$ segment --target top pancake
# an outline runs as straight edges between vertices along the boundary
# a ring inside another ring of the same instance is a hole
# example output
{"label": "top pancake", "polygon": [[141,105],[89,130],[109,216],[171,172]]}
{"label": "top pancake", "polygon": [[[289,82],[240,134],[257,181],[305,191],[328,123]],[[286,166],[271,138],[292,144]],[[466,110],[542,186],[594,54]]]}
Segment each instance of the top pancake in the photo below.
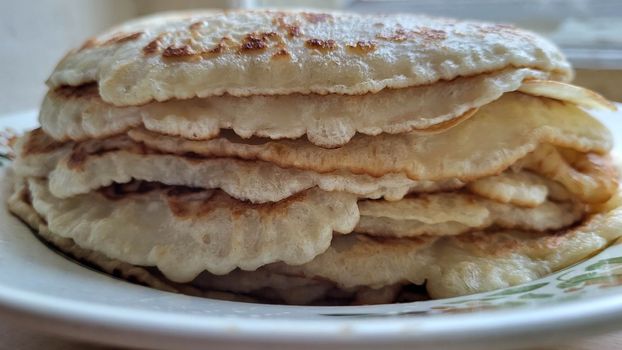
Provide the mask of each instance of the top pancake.
{"label": "top pancake", "polygon": [[96,82],[103,100],[114,105],[138,105],[154,100],[160,101],[227,94],[237,96],[312,93],[365,94],[387,88],[403,88],[489,72],[511,67],[525,67],[547,72],[554,79],[566,81],[572,78],[571,67],[556,47],[541,37],[509,26],[407,15],[362,15],[338,13],[323,14],[318,13],[259,11],[196,12],[162,14],[130,22],[89,40],[80,48],[69,53],[58,65],[47,82],[51,88],[67,85],[74,86]]}

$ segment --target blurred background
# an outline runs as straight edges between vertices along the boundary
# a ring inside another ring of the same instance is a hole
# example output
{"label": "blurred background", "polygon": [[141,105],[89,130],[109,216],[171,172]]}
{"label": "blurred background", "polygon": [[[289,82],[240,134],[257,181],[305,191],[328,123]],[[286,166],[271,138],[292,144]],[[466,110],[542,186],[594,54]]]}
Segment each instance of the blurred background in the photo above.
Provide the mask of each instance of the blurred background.
{"label": "blurred background", "polygon": [[509,23],[534,30],[548,37],[561,46],[577,70],[577,83],[601,92],[611,99],[622,102],[622,0],[315,0],[178,0],[174,1],[158,0],[25,0],[15,1],[1,0],[0,7],[0,114],[37,107],[45,91],[44,82],[56,63],[68,49],[79,45],[87,38],[116,23],[138,16],[165,10],[199,8],[226,8],[295,7],[337,9],[369,13],[414,12],[461,18],[467,18]]}

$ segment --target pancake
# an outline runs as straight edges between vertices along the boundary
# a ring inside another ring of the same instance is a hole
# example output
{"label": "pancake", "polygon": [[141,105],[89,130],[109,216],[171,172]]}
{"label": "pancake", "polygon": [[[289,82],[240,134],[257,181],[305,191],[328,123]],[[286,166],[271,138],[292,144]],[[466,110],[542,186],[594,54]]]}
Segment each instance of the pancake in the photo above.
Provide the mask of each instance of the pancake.
{"label": "pancake", "polygon": [[594,254],[622,236],[622,206],[617,171],[610,155],[613,143],[611,132],[591,114],[593,109],[615,110],[616,106],[596,93],[567,83],[572,79],[572,69],[557,47],[535,34],[509,26],[411,15],[257,11],[200,11],[160,14],[128,22],[90,39],[64,57],[51,74],[39,119],[42,126],[17,139],[13,167],[15,182],[8,208],[59,250],[108,273],[166,291],[226,300],[304,305],[348,305],[413,301],[470,294],[530,282]]}
{"label": "pancake", "polygon": [[615,109],[615,106],[599,95],[586,89],[558,82],[533,79],[543,77],[544,73],[533,70],[508,68],[503,71],[458,78],[429,85],[398,89],[388,89],[369,95],[306,95],[298,94],[271,96],[258,95],[240,98],[229,95],[151,103],[141,106],[119,107],[105,103],[99,96],[96,85],[92,84],[75,88],[67,87],[49,91],[43,103],[39,118],[42,127],[47,134],[60,141],[79,141],[119,134],[140,126],[153,132],[195,140],[204,140],[217,137],[222,129],[229,129],[242,138],[257,136],[273,139],[306,137],[313,144],[324,147],[335,147],[344,145],[357,133],[374,136],[383,133],[396,134],[405,132],[438,133],[468,119],[476,109],[497,99],[504,93],[516,90],[529,94],[562,100],[590,108]]}
{"label": "pancake", "polygon": [[190,153],[206,157],[230,157],[271,162],[282,167],[292,167],[319,172],[343,171],[374,176],[382,176],[388,173],[402,173],[414,180],[433,180],[451,178],[470,180],[501,171],[544,143],[570,148],[582,152],[607,153],[613,144],[611,134],[601,123],[576,106],[549,99],[529,96],[521,93],[507,93],[497,100],[480,108],[478,112],[468,120],[441,133],[429,135],[420,135],[409,133],[393,135],[383,134],[376,136],[358,135],[345,145],[336,149],[321,148],[301,139],[291,140],[241,139],[231,134],[207,141],[197,141],[163,135],[140,129],[129,130],[128,135],[136,141],[144,143],[148,147],[165,153],[182,154]]}
{"label": "pancake", "polygon": [[228,95],[150,103],[141,106],[119,107],[106,103],[99,97],[97,86],[93,84],[77,87],[65,87],[48,92],[41,108],[40,122],[46,133],[58,140],[82,140],[119,134],[139,126],[154,132],[196,140],[216,138],[222,129],[229,129],[239,136],[245,138],[256,136],[273,139],[306,137],[311,143],[325,147],[334,147],[344,145],[357,133],[376,135],[381,133],[426,132],[440,132],[469,117],[469,112],[498,98],[503,92],[517,90],[524,79],[545,77],[544,73],[528,69],[508,69],[501,71],[459,78],[434,84],[400,89],[386,89],[375,94],[361,95],[310,95],[296,94],[271,96],[258,95],[241,98]]}
{"label": "pancake", "polygon": [[319,173],[291,168],[282,168],[268,162],[258,161],[248,161],[231,158],[202,158],[163,154],[150,152],[140,144],[122,136],[77,144],[51,143],[56,146],[41,150],[32,150],[31,144],[45,142],[40,139],[50,138],[38,130],[28,133],[17,141],[16,152],[20,155],[14,164],[15,173],[23,177],[49,177],[49,190],[56,197],[63,198],[86,193],[114,183],[126,183],[134,179],[183,186],[211,189],[220,189],[235,198],[255,203],[276,202],[313,187],[328,191],[340,191],[352,193],[365,198],[384,198],[388,200],[399,200],[408,192],[430,192],[460,188],[464,183],[454,178],[441,181],[413,181],[400,174],[388,174],[380,178],[343,172]]}
{"label": "pancake", "polygon": [[47,81],[51,90],[66,85],[74,86],[97,82],[102,100],[115,105],[140,105],[155,100],[160,101],[227,94],[234,96],[304,94],[357,94],[374,93],[386,88],[400,88],[422,85],[514,67],[524,67],[546,72],[555,80],[569,81],[573,75],[570,66],[561,53],[553,44],[534,34],[508,26],[411,15],[361,15],[357,14],[257,11],[196,12],[160,14],[126,23],[89,40],[63,58]]}
{"label": "pancake", "polygon": [[[342,147],[330,150],[315,146],[302,140],[244,140],[234,137],[222,137],[207,141],[194,141],[157,134],[141,129],[131,130],[128,134],[132,139],[160,152],[179,154],[194,154],[203,157],[230,157],[271,162],[281,167],[291,167],[323,173],[341,171],[380,177],[388,173],[402,173],[411,179],[433,181],[455,179],[466,182],[501,172],[523,158],[519,165],[563,183],[572,191],[588,202],[605,202],[615,191],[617,184],[615,172],[605,154],[612,145],[611,135],[605,127],[586,112],[574,106],[549,99],[528,96],[520,93],[508,93],[498,100],[481,108],[473,117],[451,129],[435,135],[417,135],[409,134],[369,136],[358,136]],[[569,149],[563,152],[568,155],[575,151],[575,164],[569,164],[560,153],[560,147]],[[525,156],[534,151],[534,159]],[[581,168],[590,169],[590,174],[584,173]]]}
{"label": "pancake", "polygon": [[187,282],[204,270],[224,274],[238,267],[251,270],[268,263],[278,261],[300,264],[310,260],[329,246],[334,231],[348,233],[354,229],[359,217],[355,196],[343,193],[312,190],[275,204],[257,205],[236,201],[218,191],[194,191],[190,189],[166,189],[138,188],[128,193],[113,186],[102,192],[94,192],[62,200],[50,195],[45,180],[31,178],[26,180],[33,208],[45,221],[51,232],[73,240],[80,246],[135,265],[157,266],[169,279],[178,282]]}
{"label": "pancake", "polygon": [[[310,188],[317,187],[326,191],[341,191],[355,194],[361,198],[382,198],[392,201],[399,200],[409,193],[419,193],[454,190],[466,185],[464,181],[451,177],[438,180],[412,180],[402,174],[390,173],[380,177],[337,171],[326,173],[280,167],[270,162],[229,158],[217,158],[157,153],[124,136],[66,145],[52,141],[40,131],[34,131],[17,141],[16,149],[19,156],[14,165],[16,173],[23,177],[49,177],[49,190],[55,197],[64,198],[85,193],[115,183],[126,183],[134,179],[183,186],[222,190],[234,198],[255,203],[276,202]],[[538,192],[541,201],[556,181],[563,184],[584,201],[592,203],[606,201],[615,191],[617,184],[612,163],[606,156],[591,153],[587,156],[544,144],[512,165],[512,170],[496,176],[496,167],[489,170],[490,175],[466,183],[469,191],[492,199],[519,205],[538,205]],[[546,175],[543,177],[520,171],[522,167]],[[564,189],[558,185],[553,189],[564,197]],[[48,148],[38,149],[32,145],[48,144]]]}

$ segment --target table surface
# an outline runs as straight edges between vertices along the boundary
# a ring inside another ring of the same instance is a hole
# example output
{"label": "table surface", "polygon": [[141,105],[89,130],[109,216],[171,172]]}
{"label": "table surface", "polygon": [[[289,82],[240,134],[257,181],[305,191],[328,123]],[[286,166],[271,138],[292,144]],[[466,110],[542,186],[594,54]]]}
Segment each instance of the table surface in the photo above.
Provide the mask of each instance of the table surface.
{"label": "table surface", "polygon": [[[52,350],[115,350],[120,348],[81,343],[38,333],[25,329],[20,329],[5,323],[0,322],[0,350],[37,350],[41,349]],[[560,344],[557,347],[537,348],[537,350],[555,350],[559,349],[570,350],[615,349],[622,349],[622,330],[620,332],[574,341],[570,344]]]}

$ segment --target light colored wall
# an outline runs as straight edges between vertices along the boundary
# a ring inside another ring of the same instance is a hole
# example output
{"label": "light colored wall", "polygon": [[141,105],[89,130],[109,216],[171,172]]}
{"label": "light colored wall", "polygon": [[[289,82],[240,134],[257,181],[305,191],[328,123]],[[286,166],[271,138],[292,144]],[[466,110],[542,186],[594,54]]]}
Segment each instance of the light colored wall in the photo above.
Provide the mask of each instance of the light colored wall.
{"label": "light colored wall", "polygon": [[55,64],[69,48],[79,45],[84,39],[108,27],[113,23],[125,20],[135,13],[135,5],[132,1],[118,0],[21,0],[19,1],[0,1],[0,114],[37,107],[41,100],[46,89],[44,83]]}

